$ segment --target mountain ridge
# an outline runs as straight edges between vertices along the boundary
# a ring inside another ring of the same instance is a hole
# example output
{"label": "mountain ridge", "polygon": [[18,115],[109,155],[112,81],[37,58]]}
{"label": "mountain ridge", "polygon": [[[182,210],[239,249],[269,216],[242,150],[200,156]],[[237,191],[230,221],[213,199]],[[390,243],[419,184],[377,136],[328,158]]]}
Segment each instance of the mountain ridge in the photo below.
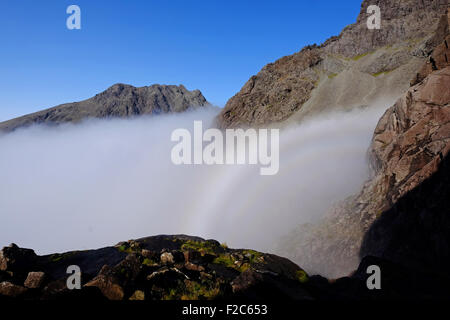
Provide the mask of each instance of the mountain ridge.
{"label": "mountain ridge", "polygon": [[21,127],[29,126],[35,124],[47,124],[52,125],[69,122],[77,123],[87,118],[129,117],[146,114],[156,114],[163,113],[182,112],[190,108],[202,107],[210,105],[199,90],[188,91],[183,85],[176,86],[174,85],[163,85],[155,84],[150,86],[136,87],[127,84],[117,83],[100,93],[90,98],[77,102],[67,103],[9,120],[0,123],[0,132],[9,132]]}
{"label": "mountain ridge", "polygon": [[[364,0],[356,22],[344,28],[340,35],[332,37],[319,46],[310,44],[292,55],[283,57],[263,67],[259,73],[251,77],[238,93],[230,99],[216,119],[217,124],[220,128],[253,127],[272,125],[283,126],[286,121],[299,122],[305,117],[331,110],[346,110],[373,103],[378,96],[391,96],[393,101],[408,89],[411,78],[415,75],[434,47],[442,41],[439,23],[448,5],[447,0],[409,0],[405,1],[385,0],[370,1]],[[382,27],[378,30],[369,30],[366,25],[366,21],[369,16],[366,11],[369,5],[378,5],[381,10]]]}

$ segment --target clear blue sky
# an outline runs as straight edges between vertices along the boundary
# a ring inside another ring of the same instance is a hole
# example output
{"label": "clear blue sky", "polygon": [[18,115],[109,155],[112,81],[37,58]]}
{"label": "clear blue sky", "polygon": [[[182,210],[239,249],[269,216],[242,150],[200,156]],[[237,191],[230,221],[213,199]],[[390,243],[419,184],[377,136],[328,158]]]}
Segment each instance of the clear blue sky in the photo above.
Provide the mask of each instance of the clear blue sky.
{"label": "clear blue sky", "polygon": [[[202,1],[166,0],[70,0],[0,0],[0,121],[62,103],[82,100],[88,98],[118,82],[139,86],[155,84],[183,84],[189,89],[200,89],[209,101],[221,106],[242,87],[249,77],[255,74],[266,64],[286,55],[292,54],[308,44],[321,43],[329,37],[337,34],[348,24],[355,22],[362,0],[283,1],[217,0]],[[67,30],[66,25],[66,9],[71,3],[81,7],[82,30]]]}

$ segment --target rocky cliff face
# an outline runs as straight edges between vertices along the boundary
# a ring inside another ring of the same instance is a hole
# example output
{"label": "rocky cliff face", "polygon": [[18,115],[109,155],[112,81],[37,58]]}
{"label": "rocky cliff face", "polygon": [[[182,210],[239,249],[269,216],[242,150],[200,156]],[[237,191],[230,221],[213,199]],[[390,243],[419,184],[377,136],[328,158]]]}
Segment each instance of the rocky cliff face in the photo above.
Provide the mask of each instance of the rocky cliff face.
{"label": "rocky cliff face", "polygon": [[[267,125],[286,120],[299,121],[305,117],[331,109],[349,109],[373,103],[379,96],[397,97],[408,88],[412,76],[416,74],[424,60],[438,43],[442,42],[440,19],[448,6],[447,0],[411,0],[405,1],[383,0],[372,1],[364,0],[361,6],[361,10],[356,23],[345,28],[339,36],[331,38],[320,46],[309,46],[290,56],[287,56],[267,65],[256,75],[252,77],[236,95],[229,100],[217,119],[217,123],[221,128],[258,126]],[[367,6],[377,4],[381,10],[381,30],[368,30],[366,23],[368,17]]]}
{"label": "rocky cliff face", "polygon": [[17,128],[41,123],[50,124],[58,124],[68,122],[78,122],[84,119],[89,118],[126,117],[148,114],[154,114],[176,112],[180,112],[184,111],[190,107],[196,107],[208,105],[207,101],[199,90],[189,91],[183,86],[154,85],[146,87],[135,87],[123,84],[116,84],[103,92],[89,99],[79,102],[65,104],[45,110],[0,123],[0,131],[11,131]]}
{"label": "rocky cliff face", "polygon": [[[434,173],[427,179],[408,192],[402,197],[390,208],[381,214],[370,227],[364,236],[360,252],[361,256],[376,256],[410,268],[448,277],[448,271],[450,267],[450,161],[448,154],[444,157],[441,151],[443,159]],[[447,141],[450,136],[450,130],[447,129]]]}
{"label": "rocky cliff face", "polygon": [[323,221],[315,225],[302,226],[285,240],[280,250],[290,258],[299,263],[307,270],[311,270],[334,277],[348,273],[356,267],[359,261],[359,251],[364,234],[378,217],[383,217],[385,211],[390,209],[398,200],[417,187],[426,179],[436,172],[442,159],[446,157],[450,149],[450,66],[429,74],[423,81],[409,89],[382,117],[376,127],[369,152],[373,175],[359,194],[344,201],[336,206]]}

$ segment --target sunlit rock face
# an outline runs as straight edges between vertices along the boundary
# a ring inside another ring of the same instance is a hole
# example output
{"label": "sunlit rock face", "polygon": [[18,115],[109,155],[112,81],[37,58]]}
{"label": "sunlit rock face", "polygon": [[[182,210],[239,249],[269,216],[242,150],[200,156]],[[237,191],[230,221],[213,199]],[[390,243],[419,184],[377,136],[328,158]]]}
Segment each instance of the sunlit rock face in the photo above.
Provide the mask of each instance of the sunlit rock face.
{"label": "sunlit rock face", "polygon": [[[392,96],[396,98],[408,88],[412,76],[416,74],[423,62],[437,44],[443,40],[440,20],[448,6],[447,1],[435,0],[424,1],[418,0],[399,1],[389,0],[375,1],[364,0],[361,6],[361,10],[356,22],[344,28],[339,36],[332,37],[320,46],[314,45],[305,47],[300,51],[268,64],[257,74],[251,77],[238,93],[229,100],[217,119],[218,127],[225,128],[260,126],[281,122],[291,118],[297,122],[306,116],[314,115],[325,110],[349,109],[369,104],[382,96]],[[369,16],[366,9],[371,5],[379,6],[381,13],[381,29],[368,29],[367,20]]]}

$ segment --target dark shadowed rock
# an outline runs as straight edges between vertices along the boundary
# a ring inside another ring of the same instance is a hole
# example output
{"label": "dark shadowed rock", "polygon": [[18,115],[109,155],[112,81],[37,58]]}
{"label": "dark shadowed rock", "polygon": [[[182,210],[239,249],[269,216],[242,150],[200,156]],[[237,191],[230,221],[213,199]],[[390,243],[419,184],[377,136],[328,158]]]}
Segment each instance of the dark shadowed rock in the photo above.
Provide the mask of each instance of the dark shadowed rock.
{"label": "dark shadowed rock", "polygon": [[450,267],[450,158],[448,154],[440,164],[437,171],[419,185],[399,199],[391,208],[384,212],[380,216],[371,226],[364,237],[361,248],[360,256],[375,256],[412,269],[444,276],[448,276]]}
{"label": "dark shadowed rock", "polygon": [[[356,271],[350,276],[331,281],[319,276],[310,277],[300,268],[289,260],[277,256],[244,249],[230,249],[214,241],[207,241],[196,237],[163,235],[124,242],[113,249],[119,252],[123,250],[129,251],[113,266],[105,265],[86,283],[84,273],[82,290],[68,290],[66,283],[67,275],[59,276],[59,272],[51,272],[47,276],[50,280],[43,288],[37,286],[33,289],[27,289],[18,284],[13,272],[10,280],[0,283],[0,299],[60,300],[69,301],[134,300],[175,300],[234,299],[308,300],[317,299],[357,300],[401,298],[445,298],[449,296],[445,288],[450,282],[445,274],[434,273],[418,268],[413,264],[407,266],[379,257],[365,257]],[[201,261],[195,265],[191,262],[175,263],[167,265],[162,264],[158,256],[148,255],[145,250],[156,252],[168,252],[170,246],[171,252],[181,252],[189,248],[190,252],[198,252],[200,256],[207,255],[214,256],[214,260],[209,262]],[[368,290],[366,284],[367,277],[367,266],[377,264],[382,270],[382,290]],[[92,250],[90,263],[94,265],[90,270],[94,270],[101,261],[106,261],[102,255],[110,256],[107,250]],[[46,270],[56,270],[47,266],[60,262],[49,260],[45,257],[43,265]],[[88,267],[83,259],[77,262],[77,258],[85,259],[73,253],[71,264],[82,262]],[[383,224],[383,237],[395,233]],[[448,172],[445,180],[437,185],[448,187]],[[439,237],[445,242],[448,235],[438,232]],[[423,260],[427,263],[432,263],[437,260]],[[441,192],[442,190],[433,189],[429,192]],[[423,257],[423,251],[418,250],[418,254]],[[444,223],[442,231],[448,226]],[[417,228],[416,221],[411,223]],[[413,246],[412,250],[421,249]],[[29,278],[35,277],[31,272]]]}
{"label": "dark shadowed rock", "polygon": [[21,286],[13,284],[13,283],[4,281],[6,282],[0,282],[0,296],[2,295],[8,297],[16,298],[26,293],[27,289]]}
{"label": "dark shadowed rock", "polygon": [[[303,270],[288,260],[277,256],[244,249],[230,249],[216,241],[182,235],[162,235],[121,242],[114,247],[109,247],[96,250],[77,251],[36,257],[36,263],[27,270],[26,286],[33,288],[27,295],[27,299],[39,299],[48,300],[71,299],[84,300],[88,297],[98,300],[105,298],[109,300],[176,299],[212,299],[242,296],[256,288],[265,288],[257,296],[263,298],[273,294],[271,290],[275,288],[283,295],[295,294],[295,297],[307,297],[300,288],[308,278]],[[246,291],[239,290],[239,294],[234,294],[230,283],[243,273],[252,270],[257,274],[262,276],[263,281],[257,283]],[[66,283],[67,277],[66,270],[68,265],[78,265],[82,273],[82,290],[68,290]],[[12,284],[20,284],[24,281],[16,278],[14,268],[9,276],[6,272],[5,277]],[[45,271],[45,285],[41,282]],[[41,269],[42,273],[32,272]],[[21,249],[14,247],[17,252]],[[266,281],[271,282],[265,286]]]}
{"label": "dark shadowed rock", "polygon": [[14,270],[14,272],[22,273],[36,265],[37,257],[34,251],[30,249],[19,248],[16,244],[12,244],[9,246],[3,248],[0,252],[0,271],[10,271]]}
{"label": "dark shadowed rock", "polygon": [[275,275],[270,273],[264,273],[253,270],[246,270],[233,280],[231,284],[233,292],[237,297],[243,297],[253,299],[259,299],[282,300],[290,299],[301,300],[313,300],[312,296],[294,280],[283,279],[282,283],[276,279]]}

